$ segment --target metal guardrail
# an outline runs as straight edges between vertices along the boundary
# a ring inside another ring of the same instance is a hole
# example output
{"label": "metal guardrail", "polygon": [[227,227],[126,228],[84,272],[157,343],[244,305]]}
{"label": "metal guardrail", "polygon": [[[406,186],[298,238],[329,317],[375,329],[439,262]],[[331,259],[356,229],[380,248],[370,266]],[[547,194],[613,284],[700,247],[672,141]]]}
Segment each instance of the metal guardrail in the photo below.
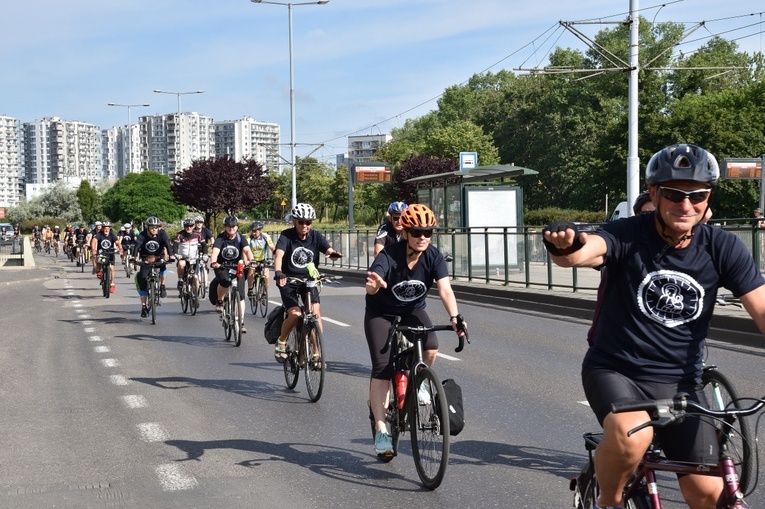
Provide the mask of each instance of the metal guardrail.
{"label": "metal guardrail", "polygon": [[24,264],[24,247],[23,236],[18,239],[0,240],[0,265],[14,265],[19,266]]}
{"label": "metal guardrail", "polygon": [[[541,227],[517,227],[487,228],[437,229],[432,238],[432,244],[449,257],[450,274],[453,279],[507,285],[516,284],[528,287],[561,288],[575,291],[596,291],[600,281],[600,272],[592,269],[562,268],[552,263],[542,243]],[[321,230],[331,245],[345,254],[341,260],[329,263],[334,266],[352,269],[367,269],[373,260],[376,229],[355,229],[351,230]],[[713,225],[731,232],[740,238],[750,252],[761,271],[765,269],[765,230],[754,229],[749,225]],[[599,225],[587,225],[594,229]]]}

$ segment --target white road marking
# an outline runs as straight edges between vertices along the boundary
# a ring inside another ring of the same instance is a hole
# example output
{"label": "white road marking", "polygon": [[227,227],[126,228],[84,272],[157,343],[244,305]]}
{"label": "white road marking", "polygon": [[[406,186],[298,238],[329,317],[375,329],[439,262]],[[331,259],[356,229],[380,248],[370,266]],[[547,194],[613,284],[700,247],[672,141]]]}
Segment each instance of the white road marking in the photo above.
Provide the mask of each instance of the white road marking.
{"label": "white road marking", "polygon": [[90,336],[89,339],[92,342],[98,342],[102,341],[102,338],[99,336]]}
{"label": "white road marking", "polygon": [[110,352],[110,347],[106,346],[98,346],[94,347],[94,352],[97,353],[106,353]]}
{"label": "white road marking", "polygon": [[85,329],[84,327],[84,332],[89,333],[91,333],[95,331],[95,328],[91,327],[86,327]]}
{"label": "white road marking", "polygon": [[[90,319],[91,317],[91,316],[87,314],[83,314],[78,318],[83,319]],[[85,322],[81,322],[85,325],[89,325],[93,323],[92,321],[83,321]]]}
{"label": "white road marking", "polygon": [[344,327],[350,327],[350,325],[330,318],[324,317],[322,317],[322,320],[325,321]]}
{"label": "white road marking", "polygon": [[437,356],[442,358],[446,360],[455,361],[462,361],[459,358],[444,354],[439,352],[437,355]]}
{"label": "white road marking", "polygon": [[128,378],[123,375],[110,375],[110,380],[113,385],[122,386],[128,385],[130,382]]}
{"label": "white road marking", "polygon": [[157,423],[139,423],[137,427],[142,439],[147,442],[159,442],[168,440],[169,437],[167,433],[161,425]]}
{"label": "white road marking", "polygon": [[195,487],[199,484],[195,478],[184,473],[178,464],[174,463],[159,465],[155,470],[164,491],[170,491],[187,490]]}
{"label": "white road marking", "polygon": [[143,396],[139,395],[126,395],[122,397],[124,403],[128,408],[133,409],[144,408],[148,406],[147,400]]}
{"label": "white road marking", "polygon": [[117,359],[110,358],[108,359],[102,359],[101,362],[104,367],[115,367],[119,366],[119,361],[118,363]]}
{"label": "white road marking", "polygon": [[75,313],[80,314],[86,313],[89,312],[85,309],[81,309],[79,308],[74,310]]}
{"label": "white road marking", "polygon": [[590,405],[588,401],[584,400],[585,401],[579,401],[577,402],[581,404],[589,407]]}

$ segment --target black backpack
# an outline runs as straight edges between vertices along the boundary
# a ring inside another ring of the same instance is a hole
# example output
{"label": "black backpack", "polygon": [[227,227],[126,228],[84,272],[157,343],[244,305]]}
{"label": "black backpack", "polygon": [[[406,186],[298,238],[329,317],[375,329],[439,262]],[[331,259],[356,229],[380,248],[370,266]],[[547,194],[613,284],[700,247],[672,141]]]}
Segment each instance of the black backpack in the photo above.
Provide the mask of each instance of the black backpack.
{"label": "black backpack", "polygon": [[281,305],[271,310],[267,316],[267,320],[264,327],[264,335],[267,342],[272,345],[276,343],[280,337],[282,325],[286,317],[286,311],[285,306]]}

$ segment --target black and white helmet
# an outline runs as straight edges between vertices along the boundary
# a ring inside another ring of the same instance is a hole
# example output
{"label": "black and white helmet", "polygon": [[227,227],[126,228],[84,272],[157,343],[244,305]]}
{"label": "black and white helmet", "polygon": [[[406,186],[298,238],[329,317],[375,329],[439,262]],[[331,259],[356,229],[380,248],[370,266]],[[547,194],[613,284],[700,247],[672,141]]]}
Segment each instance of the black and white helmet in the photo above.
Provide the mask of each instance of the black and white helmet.
{"label": "black and white helmet", "polygon": [[200,215],[199,215],[194,218],[195,223],[202,223],[204,222],[204,218]]}
{"label": "black and white helmet", "polygon": [[184,228],[187,227],[194,226],[195,222],[193,218],[187,218],[183,220],[182,224]]}
{"label": "black and white helmet", "polygon": [[719,165],[715,157],[703,148],[694,145],[684,144],[677,144],[666,147],[653,155],[646,166],[646,183],[650,186],[672,181],[693,181],[705,184],[710,187],[715,187],[720,177]]}
{"label": "black and white helmet", "polygon": [[238,219],[236,216],[231,215],[227,216],[226,216],[223,222],[224,226],[238,226]]}
{"label": "black and white helmet", "polygon": [[291,213],[293,219],[314,220],[316,217],[315,209],[309,204],[305,203],[298,203],[292,208]]}
{"label": "black and white helmet", "polygon": [[147,218],[146,222],[146,226],[149,227],[159,227],[161,223],[161,221],[155,216],[151,216]]}
{"label": "black and white helmet", "polygon": [[262,221],[256,221],[254,222],[253,222],[250,228],[251,231],[263,230],[264,225]]}

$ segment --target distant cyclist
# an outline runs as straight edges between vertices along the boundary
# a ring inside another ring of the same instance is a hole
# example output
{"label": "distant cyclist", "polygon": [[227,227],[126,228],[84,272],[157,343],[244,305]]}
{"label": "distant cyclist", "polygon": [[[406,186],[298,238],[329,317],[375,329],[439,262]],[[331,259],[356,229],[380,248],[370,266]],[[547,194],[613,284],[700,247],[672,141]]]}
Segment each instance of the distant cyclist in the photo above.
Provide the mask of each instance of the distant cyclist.
{"label": "distant cyclist", "polygon": [[[216,311],[220,313],[223,311],[223,301],[230,285],[229,278],[229,265],[236,265],[240,261],[246,266],[252,259],[252,253],[246,238],[237,231],[239,222],[236,216],[229,215],[224,220],[224,231],[215,239],[211,255],[211,266],[215,271],[215,275],[218,283],[217,288],[217,296]],[[245,300],[245,279],[243,275],[241,278],[235,278],[240,298],[238,305],[240,306],[242,319],[244,319]],[[241,323],[241,332],[246,333],[245,323]]]}
{"label": "distant cyclist", "polygon": [[[96,263],[97,277],[100,279],[102,275],[102,266],[98,261],[99,255],[103,250],[105,258],[106,256],[113,266],[115,259],[114,252],[118,252],[122,253],[122,248],[118,237],[111,229],[111,223],[107,221],[103,223],[101,230],[94,235],[91,241],[91,248],[93,255],[95,265]],[[110,292],[113,293],[117,290],[114,284],[114,269],[110,273]]]}
{"label": "distant cyclist", "polygon": [[[189,260],[196,260],[200,253],[203,241],[202,236],[199,232],[194,231],[194,218],[188,218],[183,220],[182,224],[183,228],[177,235],[174,242],[174,247],[177,260],[176,266],[178,279],[177,288],[180,292],[183,287],[183,278],[186,266]],[[199,283],[195,278],[193,293],[195,297],[198,287]]]}
{"label": "distant cyclist", "polygon": [[390,204],[386,213],[388,220],[378,228],[376,235],[374,247],[374,257],[385,247],[402,239],[404,229],[401,223],[401,214],[407,208],[407,204],[401,201],[397,201]]}
{"label": "distant cyclist", "polygon": [[[264,226],[263,221],[256,221],[251,224],[250,231],[249,243],[253,256],[253,260],[259,263],[263,263],[269,258],[269,254],[275,253],[275,244],[269,235],[262,231]],[[254,281],[254,270],[249,270],[247,278],[248,284],[248,296],[252,296]],[[264,284],[267,287],[269,283],[269,271],[267,267],[262,267],[261,272]]]}
{"label": "distant cyclist", "polygon": [[[343,255],[331,247],[325,237],[320,233],[311,229],[312,222],[316,219],[315,209],[308,203],[299,203],[291,210],[291,219],[294,227],[283,230],[277,242],[274,261],[275,281],[280,291],[282,302],[289,313],[282,326],[280,337],[275,346],[275,357],[278,362],[284,363],[286,359],[286,341],[290,333],[297,323],[301,315],[300,298],[298,294],[300,284],[287,284],[287,277],[309,278],[309,272],[307,267],[309,263],[317,263],[319,253],[323,253],[327,257],[335,258]],[[317,318],[321,328],[320,301],[317,288],[311,288],[313,307],[311,311]]]}
{"label": "distant cyclist", "polygon": [[204,218],[201,216],[196,216],[194,220],[195,226],[194,231],[200,233],[202,237],[203,241],[203,246],[202,251],[205,255],[209,253],[213,243],[215,239],[215,237],[211,230],[205,227]]}
{"label": "distant cyclist", "polygon": [[[366,282],[366,307],[364,321],[364,328],[372,363],[369,399],[377,428],[374,445],[375,451],[381,457],[390,457],[393,453],[393,445],[387,432],[385,403],[389,400],[388,390],[393,374],[390,352],[384,354],[380,353],[387,341],[389,331],[395,316],[401,316],[403,325],[433,325],[425,309],[428,292],[435,281],[440,297],[455,332],[462,334],[465,324],[458,319],[458,305],[450,284],[447,263],[439,250],[430,244],[430,240],[437,222],[434,213],[426,205],[412,204],[401,213],[401,220],[406,240],[387,246],[376,256],[369,269]],[[435,361],[438,350],[438,341],[435,333],[431,331],[423,345],[423,360],[431,367]]]}

